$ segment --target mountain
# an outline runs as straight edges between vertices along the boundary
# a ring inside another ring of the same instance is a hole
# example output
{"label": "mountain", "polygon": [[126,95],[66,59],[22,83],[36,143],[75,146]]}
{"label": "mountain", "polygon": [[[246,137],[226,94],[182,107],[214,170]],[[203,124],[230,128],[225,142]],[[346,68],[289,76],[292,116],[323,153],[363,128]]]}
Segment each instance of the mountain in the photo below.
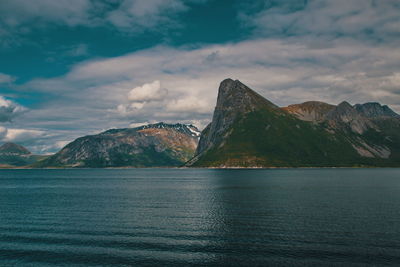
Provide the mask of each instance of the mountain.
{"label": "mountain", "polygon": [[386,105],[382,105],[378,103],[374,102],[369,102],[371,103],[359,104],[354,105],[354,107],[358,112],[366,117],[371,118],[380,118],[384,117],[389,118],[400,118],[400,115],[399,115],[392,110]]}
{"label": "mountain", "polygon": [[198,147],[194,158],[188,162],[186,166],[199,167],[278,167],[369,166],[400,166],[400,121],[399,116],[386,106],[375,103],[359,104],[353,106],[344,101],[337,106],[321,102],[311,101],[280,108],[255,92],[237,80],[226,79],[222,82],[219,89],[217,102],[212,121],[202,132]]}
{"label": "mountain", "polygon": [[0,148],[0,168],[18,167],[27,166],[38,161],[39,160],[44,158],[46,156],[33,155],[29,150],[22,146],[17,144],[11,143],[4,143]]}
{"label": "mountain", "polygon": [[17,144],[11,143],[6,143],[1,146],[0,147],[0,155],[28,155],[32,153],[29,150],[22,146]]}
{"label": "mountain", "polygon": [[168,124],[162,123],[152,124],[135,128],[117,129],[112,129],[96,135],[86,136],[79,138],[65,146],[62,150],[47,159],[36,164],[35,167],[163,167],[181,166],[194,155],[200,133],[196,127],[192,125],[179,124]]}

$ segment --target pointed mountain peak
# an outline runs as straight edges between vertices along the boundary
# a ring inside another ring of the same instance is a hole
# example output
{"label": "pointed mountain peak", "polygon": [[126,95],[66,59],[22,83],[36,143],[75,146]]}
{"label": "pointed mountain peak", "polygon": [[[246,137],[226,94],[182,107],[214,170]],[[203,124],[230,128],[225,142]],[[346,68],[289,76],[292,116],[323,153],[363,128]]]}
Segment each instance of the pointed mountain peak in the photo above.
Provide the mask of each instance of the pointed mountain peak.
{"label": "pointed mountain peak", "polygon": [[344,119],[347,121],[351,120],[358,116],[360,116],[359,115],[356,109],[350,104],[346,101],[344,101],[339,104],[332,110],[327,114],[327,118],[330,119],[342,120]]}
{"label": "pointed mountain peak", "polygon": [[227,78],[220,83],[219,90],[219,94],[227,94],[242,93],[251,91],[253,92],[255,92],[238,80],[234,80],[230,78]]}
{"label": "pointed mountain peak", "polygon": [[14,143],[9,143],[11,142],[7,143],[6,143],[1,146],[0,147],[0,154],[19,155],[28,155],[32,153],[29,150],[22,146]]}
{"label": "pointed mountain peak", "polygon": [[272,108],[278,108],[277,106],[260,95],[239,81],[239,80],[226,79],[221,82],[219,88],[216,109],[220,109],[229,108],[227,109],[235,108],[236,110],[247,111],[251,111],[256,109],[261,106],[268,106]]}
{"label": "pointed mountain peak", "polygon": [[274,113],[285,114],[280,108],[257,93],[239,81],[240,80],[224,79],[219,86],[217,102],[214,112],[212,122],[203,130],[197,150],[197,154],[200,154],[223,141],[230,133],[232,125],[239,120],[244,119],[248,113],[263,110],[268,110]]}

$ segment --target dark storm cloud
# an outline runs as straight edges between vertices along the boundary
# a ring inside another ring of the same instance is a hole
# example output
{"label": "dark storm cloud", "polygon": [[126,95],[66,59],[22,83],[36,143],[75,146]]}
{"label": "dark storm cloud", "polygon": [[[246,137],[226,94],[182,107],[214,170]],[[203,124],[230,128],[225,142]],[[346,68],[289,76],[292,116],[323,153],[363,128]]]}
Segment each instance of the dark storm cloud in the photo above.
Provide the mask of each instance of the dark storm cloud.
{"label": "dark storm cloud", "polygon": [[23,107],[17,104],[10,100],[3,98],[5,97],[0,96],[0,122],[10,122],[17,116],[26,111],[26,108]]}

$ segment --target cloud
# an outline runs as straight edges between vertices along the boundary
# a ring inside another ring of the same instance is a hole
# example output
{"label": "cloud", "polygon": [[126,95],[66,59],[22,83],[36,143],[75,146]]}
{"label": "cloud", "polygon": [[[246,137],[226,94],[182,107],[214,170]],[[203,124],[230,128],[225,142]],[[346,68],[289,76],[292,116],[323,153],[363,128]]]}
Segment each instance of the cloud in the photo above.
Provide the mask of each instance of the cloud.
{"label": "cloud", "polygon": [[2,73],[0,73],[0,84],[4,84],[11,83],[15,81],[15,77]]}
{"label": "cloud", "polygon": [[0,97],[0,122],[11,122],[13,118],[23,113],[27,110],[25,107],[21,106],[16,103],[1,96]]}
{"label": "cloud", "polygon": [[[0,44],[6,47],[11,47],[16,44],[22,43],[26,41],[23,36],[37,31],[59,26],[75,27],[80,26],[88,28],[101,28],[104,30],[111,28],[124,33],[135,33],[143,31],[165,33],[168,29],[182,27],[175,18],[177,14],[189,10],[188,3],[201,3],[205,1],[201,0],[102,0],[37,0],[33,1],[17,0],[11,1],[0,1]],[[79,55],[86,51],[78,51]]]}
{"label": "cloud", "polygon": [[38,0],[32,1],[15,0],[11,1],[0,1],[0,45],[4,48],[13,48],[27,43],[32,45],[32,40],[25,37],[30,34],[40,32],[48,28],[52,28],[60,26],[75,27],[80,25],[88,27],[92,27],[98,25],[99,19],[91,12],[98,13],[97,9],[91,0]]}
{"label": "cloud", "polygon": [[3,141],[12,142],[24,142],[31,141],[38,138],[42,137],[46,134],[45,133],[44,131],[28,129],[16,129],[8,128],[6,132],[6,134],[3,138]]}
{"label": "cloud", "polygon": [[128,99],[133,102],[142,102],[159,101],[163,99],[168,94],[168,90],[164,88],[161,88],[161,86],[160,81],[156,80],[151,83],[146,83],[141,86],[133,88],[128,94]]}
{"label": "cloud", "polygon": [[108,19],[115,27],[128,31],[135,31],[141,28],[149,29],[158,25],[161,24],[165,27],[173,23],[171,15],[187,10],[187,8],[182,0],[154,0],[150,1],[138,0],[123,0],[118,9],[111,11],[108,15]]}
{"label": "cloud", "polygon": [[188,96],[184,98],[173,99],[169,102],[167,104],[165,107],[166,111],[175,112],[185,112],[192,113],[205,114],[209,114],[212,106],[212,104],[199,97],[192,96]]}
{"label": "cloud", "polygon": [[280,2],[266,1],[264,6],[257,14],[251,13],[247,13],[242,11],[240,17],[246,26],[255,27],[255,34],[266,36],[280,36],[284,37],[291,36],[313,35],[322,38],[336,38],[345,36],[350,38],[381,42],[398,41],[400,32],[400,19],[399,15],[400,9],[399,2],[395,0],[376,1],[372,0],[321,0],[317,1],[306,1],[288,2],[284,1]]}
{"label": "cloud", "polygon": [[38,0],[32,1],[15,0],[11,1],[2,1],[0,4],[0,13],[2,23],[10,27],[20,26],[33,20],[38,20],[44,22],[53,22],[73,26],[86,23],[89,18],[89,13],[91,6],[90,0],[59,0],[55,1],[49,0]]}

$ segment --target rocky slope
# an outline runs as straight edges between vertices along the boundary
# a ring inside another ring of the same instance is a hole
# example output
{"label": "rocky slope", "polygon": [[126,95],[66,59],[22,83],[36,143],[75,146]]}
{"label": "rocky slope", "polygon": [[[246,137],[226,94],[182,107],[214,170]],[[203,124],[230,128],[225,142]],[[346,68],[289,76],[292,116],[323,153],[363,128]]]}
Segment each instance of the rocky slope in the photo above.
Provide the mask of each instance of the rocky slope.
{"label": "rocky slope", "polygon": [[66,146],[60,151],[54,155],[36,165],[36,167],[159,167],[180,166],[193,156],[197,146],[199,133],[198,129],[192,125],[157,123],[136,128],[118,129],[112,129],[96,135],[86,136],[77,139]]}
{"label": "rocky slope", "polygon": [[18,167],[27,166],[41,159],[45,158],[45,156],[33,155],[29,150],[22,146],[17,144],[11,143],[4,143],[0,148],[0,167],[5,168],[14,167]]}
{"label": "rocky slope", "polygon": [[286,111],[294,115],[300,119],[305,121],[318,122],[322,121],[325,119],[325,115],[329,112],[336,108],[334,107],[336,106],[322,102],[316,101],[309,101],[301,104],[293,104],[283,108]]}
{"label": "rocky slope", "polygon": [[256,167],[289,166],[400,166],[400,117],[388,107],[375,103],[358,104],[353,106],[345,101],[336,106],[321,102],[311,101],[282,108],[278,107],[238,81],[227,79],[221,83],[212,122],[203,130],[195,156],[186,165],[191,166],[218,167]]}

